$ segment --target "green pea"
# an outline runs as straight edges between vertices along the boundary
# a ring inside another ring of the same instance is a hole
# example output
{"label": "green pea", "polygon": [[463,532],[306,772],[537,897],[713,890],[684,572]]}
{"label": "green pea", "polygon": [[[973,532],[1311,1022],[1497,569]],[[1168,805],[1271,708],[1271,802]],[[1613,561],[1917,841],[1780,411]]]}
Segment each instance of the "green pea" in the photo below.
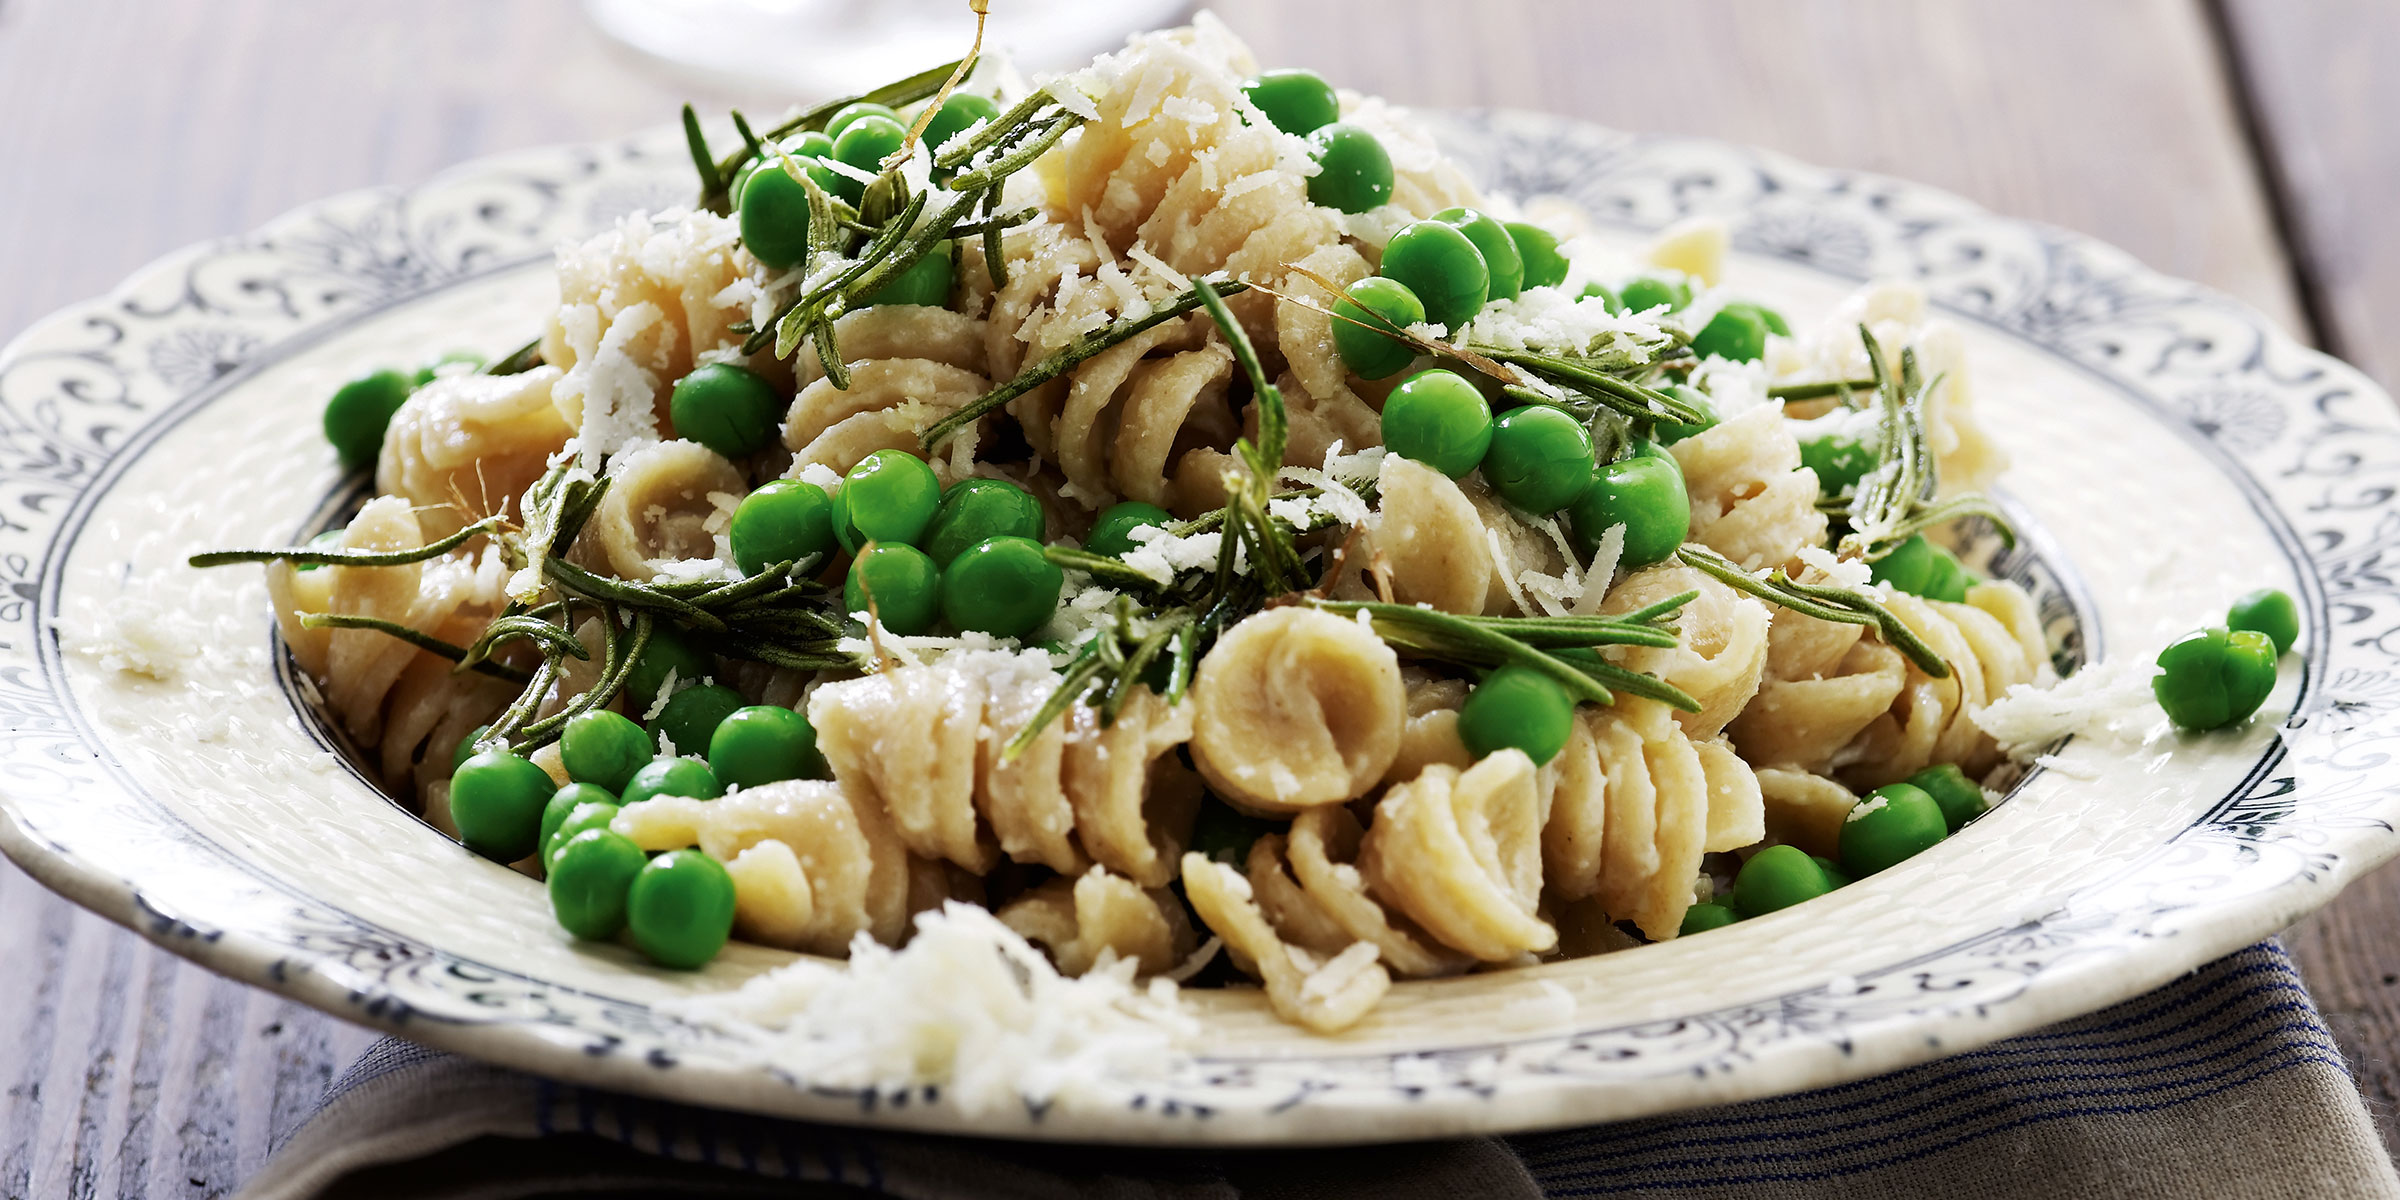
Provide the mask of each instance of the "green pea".
{"label": "green pea", "polygon": [[631,718],[603,709],[578,714],[566,723],[561,738],[561,756],[570,778],[579,783],[592,784],[612,792],[620,791],[632,777],[654,755],[652,738]]}
{"label": "green pea", "polygon": [[826,122],[822,133],[826,138],[837,143],[842,134],[854,124],[867,117],[879,117],[905,127],[897,111],[886,105],[869,101],[859,101],[844,106],[836,111]]}
{"label": "green pea", "polygon": [[966,479],[947,488],[924,535],[922,547],[937,565],[945,567],[967,548],[990,537],[1009,536],[1041,540],[1047,524],[1040,502],[1031,493],[1009,481],[993,479]]}
{"label": "green pea", "polygon": [[1702,415],[1698,422],[1663,420],[1653,422],[1652,433],[1659,443],[1673,444],[1706,431],[1720,423],[1721,418],[1709,397],[1697,389],[1684,385],[1670,385],[1663,390],[1699,410]]}
{"label": "green pea", "polygon": [[[881,174],[883,160],[898,150],[906,140],[906,129],[897,119],[877,114],[856,117],[834,136],[833,158],[837,161],[872,176]],[[846,174],[836,174],[837,195],[855,205],[863,198],[866,184]]]}
{"label": "green pea", "polygon": [[1084,548],[1093,553],[1120,557],[1136,548],[1137,544],[1131,536],[1133,530],[1144,527],[1163,528],[1175,522],[1172,514],[1157,506],[1135,501],[1124,501],[1111,506],[1100,513],[1093,526]]}
{"label": "green pea", "polygon": [[605,829],[589,829],[562,845],[551,863],[546,888],[556,921],[578,939],[599,941],[613,938],[626,927],[630,889],[649,861],[638,845],[628,838]]}
{"label": "green pea", "polygon": [[679,754],[705,754],[718,724],[745,704],[743,697],[731,688],[720,685],[702,685],[677,692],[651,723],[651,732],[664,735]]}
{"label": "green pea", "polygon": [[1538,765],[1547,764],[1563,749],[1573,727],[1575,703],[1564,687],[1549,675],[1529,667],[1510,665],[1495,670],[1474,688],[1460,708],[1456,730],[1469,751],[1479,759],[1506,748],[1520,749]]}
{"label": "green pea", "polygon": [[483,751],[468,758],[452,777],[449,798],[453,822],[467,848],[504,864],[524,858],[536,850],[544,807],[557,788],[546,772],[523,757],[504,750]]}
{"label": "green pea", "polygon": [[597,803],[605,804],[613,810],[617,803],[614,794],[595,785],[577,782],[559,788],[546,803],[542,812],[537,840],[547,867],[549,857],[563,840],[557,833],[578,806]]}
{"label": "green pea", "polygon": [[815,730],[804,715],[792,709],[765,705],[744,707],[730,714],[717,726],[706,748],[711,769],[723,784],[752,787],[784,780],[824,776],[828,768],[818,749]]}
{"label": "green pea", "polygon": [[806,187],[783,167],[780,157],[760,163],[741,184],[737,217],[742,243],[761,264],[773,270],[785,270],[807,260],[810,213]]}
{"label": "green pea", "polygon": [[1834,431],[1806,437],[1799,442],[1802,464],[1816,475],[1821,495],[1836,497],[1853,492],[1860,481],[1878,465],[1877,457],[1848,432]]}
{"label": "green pea", "polygon": [[1637,278],[1627,283],[1619,294],[1623,312],[1640,313],[1662,308],[1671,311],[1681,310],[1691,302],[1691,290],[1686,283],[1648,276]]}
{"label": "green pea", "polygon": [[941,242],[865,299],[864,305],[908,305],[940,308],[947,305],[954,277],[954,248],[951,242]]}
{"label": "green pea", "polygon": [[940,612],[940,570],[924,552],[903,543],[878,543],[862,551],[852,563],[844,585],[845,610],[853,614],[870,612],[870,603],[882,626],[893,634],[904,636],[920,634],[931,629]]}
{"label": "green pea", "polygon": [[[589,785],[570,785],[570,789],[583,789],[596,794],[601,798],[579,800],[570,807],[556,828],[541,839],[543,863],[546,871],[553,867],[558,850],[575,837],[595,829],[608,829],[619,807],[614,798]],[[562,789],[563,796],[569,789]]]}
{"label": "green pea", "polygon": [[1311,157],[1320,170],[1308,179],[1307,190],[1311,203],[1349,213],[1365,213],[1390,201],[1394,184],[1392,161],[1378,139],[1364,128],[1343,121],[1323,126],[1308,135]]}
{"label": "green pea", "polygon": [[2154,694],[2170,719],[2181,728],[2197,731],[2214,730],[2242,721],[2255,712],[2271,692],[2276,682],[2277,658],[2273,640],[2264,632],[2211,627],[2187,635],[2168,645],[2156,659],[2162,672],[2152,680]]}
{"label": "green pea", "polygon": [[1734,301],[1723,306],[1728,310],[1740,310],[1757,318],[1767,332],[1778,336],[1789,337],[1793,332],[1786,319],[1777,311],[1752,302]]}
{"label": "green pea", "polygon": [[1371,276],[1354,281],[1335,304],[1330,329],[1335,349],[1352,372],[1364,379],[1384,379],[1405,369],[1418,355],[1414,346],[1381,329],[1386,326],[1404,329],[1426,321],[1424,307],[1405,285],[1384,276]]}
{"label": "green pea", "polygon": [[454,747],[451,765],[453,774],[472,756],[479,751],[478,745],[488,734],[491,725],[485,724],[476,727],[468,732]]}
{"label": "green pea", "polygon": [[1895,865],[1940,842],[1948,835],[1948,825],[1940,805],[1922,789],[1903,783],[1878,788],[1859,801],[1848,814],[1839,834],[1839,860],[1843,869],[1855,877],[1867,877]]}
{"label": "green pea", "polygon": [[1694,355],[1704,360],[1711,357],[1744,362],[1756,361],[1764,357],[1767,329],[1763,321],[1755,312],[1734,306],[1726,306],[1718,311],[1693,338],[1690,347]]}
{"label": "green pea", "polygon": [[1686,937],[1724,927],[1737,922],[1741,918],[1734,910],[1726,905],[1710,902],[1696,903],[1687,909],[1678,932],[1678,937]]}
{"label": "green pea", "polygon": [[1494,423],[1490,446],[1480,467],[1485,480],[1502,499],[1530,513],[1545,514],[1564,509],[1581,497],[1594,481],[1596,469],[1593,442],[1583,424],[1562,410],[1543,405],[1527,405],[1504,414]]}
{"label": "green pea", "polygon": [[627,706],[637,712],[646,711],[658,701],[671,676],[678,690],[698,684],[714,674],[714,660],[691,645],[678,632],[662,623],[654,628],[652,634],[629,668],[624,689]]}
{"label": "green pea", "polygon": [[390,421],[413,390],[408,378],[395,370],[380,370],[349,382],[335,392],[324,409],[322,423],[324,435],[336,451],[344,470],[355,472],[374,468]]}
{"label": "green pea", "polygon": [[755,574],[773,564],[811,560],[823,565],[836,546],[831,520],[833,501],[821,486],[799,479],[776,479],[765,484],[745,497],[736,509],[728,530],[735,561],[745,574]]}
{"label": "green pea", "polygon": [[1563,284],[1569,269],[1569,261],[1558,251],[1558,240],[1555,235],[1540,227],[1526,222],[1505,222],[1504,227],[1513,241],[1523,266],[1522,286],[1526,288],[1553,287]]}
{"label": "green pea", "polygon": [[1386,245],[1379,274],[1405,285],[1422,305],[1428,320],[1455,335],[1480,311],[1489,295],[1490,272],[1475,244],[1459,229],[1442,221],[1422,220],[1401,228]]}
{"label": "green pea", "polygon": [[2254,631],[2264,634],[2272,641],[2278,656],[2289,652],[2299,636],[2299,621],[2297,607],[2292,597],[2282,590],[2267,588],[2253,591],[2237,599],[2229,609],[2227,623],[2228,629]]}
{"label": "green pea", "polygon": [[780,400],[773,386],[754,372],[729,362],[700,365],[673,386],[669,410],[678,436],[697,442],[727,459],[737,459],[760,450],[774,440],[779,428]]}
{"label": "green pea", "polygon": [[947,97],[923,130],[920,141],[932,151],[937,151],[948,141],[981,121],[991,121],[1001,115],[1001,109],[991,97],[971,93],[957,92]]}
{"label": "green pea", "polygon": [[1904,592],[1934,601],[1960,603],[1965,600],[1968,578],[1965,569],[1949,551],[1930,542],[1921,535],[1913,535],[1887,556],[1871,565],[1872,578]]}
{"label": "green pea", "polygon": [[1189,842],[1189,848],[1214,861],[1241,868],[1245,863],[1251,847],[1259,836],[1287,828],[1284,824],[1249,816],[1210,796],[1202,800]]}
{"label": "green pea", "polygon": [[1480,211],[1462,207],[1454,207],[1437,212],[1432,219],[1453,225],[1468,237],[1483,258],[1488,274],[1488,300],[1514,299],[1522,291],[1524,272],[1523,260],[1508,229],[1496,219]]}
{"label": "green pea", "polygon": [[1967,776],[1957,764],[1939,764],[1920,771],[1905,781],[1933,798],[1942,811],[1947,831],[1954,833],[1989,808],[1989,803],[1981,787]]}
{"label": "green pea", "polygon": [[659,796],[676,796],[697,799],[715,799],[723,794],[722,786],[707,763],[697,758],[661,755],[640,769],[621,793],[622,802],[627,806]]}
{"label": "green pea", "polygon": [[1597,282],[1586,284],[1579,296],[1579,300],[1592,299],[1599,299],[1608,313],[1621,314],[1627,311],[1623,301],[1616,292]]}
{"label": "green pea", "polygon": [[1823,868],[1795,846],[1775,845],[1760,850],[1744,863],[1737,874],[1733,890],[1733,907],[1745,918],[1765,915],[1825,894],[1834,889]]}
{"label": "green pea", "polygon": [[1314,72],[1302,69],[1267,71],[1245,83],[1244,93],[1275,127],[1286,133],[1304,136],[1341,119],[1339,100],[1332,85]]}
{"label": "green pea", "polygon": [[637,947],[654,961],[672,968],[695,969],[711,961],[729,938],[735,914],[735,887],[724,866],[699,849],[682,849],[659,855],[641,868],[627,891],[626,924]]}
{"label": "green pea", "polygon": [[835,499],[833,528],[844,547],[856,555],[868,541],[916,545],[932,521],[942,498],[942,487],[930,466],[922,459],[894,448],[873,452],[850,469]]}
{"label": "green pea", "polygon": [[1811,860],[1824,872],[1830,888],[1836,890],[1849,885],[1855,881],[1851,875],[1842,869],[1838,863],[1831,859],[1817,855],[1810,855]]}
{"label": "green pea", "polygon": [[1457,373],[1444,369],[1429,369],[1404,380],[1388,395],[1383,413],[1382,433],[1389,452],[1420,462],[1453,478],[1463,477],[1483,462],[1494,443],[1494,426],[1487,400],[1475,386]]}
{"label": "green pea", "polygon": [[1690,504],[1680,465],[1670,458],[1640,455],[1601,466],[1591,486],[1569,507],[1569,524],[1581,554],[1589,561],[1609,527],[1622,525],[1625,531],[1618,566],[1628,569],[1668,560],[1682,547],[1690,524]]}
{"label": "green pea", "polygon": [[1046,559],[1041,543],[1023,536],[995,536],[978,542],[959,555],[941,572],[940,591],[943,614],[956,629],[985,632],[1000,637],[1022,637],[1041,627],[1054,614],[1064,581],[1063,570]]}

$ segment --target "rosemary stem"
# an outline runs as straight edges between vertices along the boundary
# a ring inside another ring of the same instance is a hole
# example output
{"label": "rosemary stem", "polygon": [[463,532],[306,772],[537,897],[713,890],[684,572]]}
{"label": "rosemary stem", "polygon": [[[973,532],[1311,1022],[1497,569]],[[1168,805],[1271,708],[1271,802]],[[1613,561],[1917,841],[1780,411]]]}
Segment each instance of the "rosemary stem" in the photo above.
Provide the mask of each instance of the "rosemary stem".
{"label": "rosemary stem", "polygon": [[232,550],[209,552],[191,556],[187,561],[193,568],[205,568],[249,562],[267,562],[281,560],[295,564],[368,567],[397,566],[423,562],[439,556],[477,537],[497,530],[503,522],[502,516],[494,515],[475,522],[448,536],[419,547],[397,550],[312,549],[304,546],[275,549]]}
{"label": "rosemary stem", "polygon": [[[355,614],[311,613],[300,616],[301,627],[311,629],[359,629],[381,633],[454,662],[463,662],[468,653],[466,649],[399,623]],[[525,671],[504,664],[485,661],[472,664],[466,668],[495,678],[522,683],[531,678]]]}

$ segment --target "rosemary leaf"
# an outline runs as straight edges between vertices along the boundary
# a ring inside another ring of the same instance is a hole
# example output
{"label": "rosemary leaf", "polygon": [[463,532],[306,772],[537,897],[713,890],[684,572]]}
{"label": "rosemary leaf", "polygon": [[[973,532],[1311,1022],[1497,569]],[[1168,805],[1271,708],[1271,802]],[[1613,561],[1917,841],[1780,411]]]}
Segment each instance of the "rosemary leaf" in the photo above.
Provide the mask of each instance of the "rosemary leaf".
{"label": "rosemary leaf", "polygon": [[1051,545],[1044,548],[1045,559],[1063,569],[1082,571],[1111,587],[1136,589],[1147,592],[1158,592],[1163,586],[1157,579],[1130,566],[1117,558],[1067,546]]}
{"label": "rosemary leaf", "polygon": [[1777,385],[1767,388],[1768,398],[1790,401],[1809,400],[1864,391],[1875,387],[1875,380],[1859,381],[1822,381]]}
{"label": "rosemary leaf", "polygon": [[1038,89],[1030,93],[1009,110],[991,121],[951,149],[934,155],[931,161],[936,168],[954,168],[962,165],[980,153],[1027,126],[1044,107],[1055,107],[1055,99],[1045,91]]}
{"label": "rosemary leaf", "polygon": [[708,145],[695,110],[690,103],[682,105],[681,117],[688,148],[701,182],[701,196],[715,196],[727,189],[727,180],[718,173],[714,157]]}
{"label": "rosemary leaf", "polygon": [[1678,552],[1679,560],[1746,594],[1821,620],[1873,627],[1883,639],[1931,678],[1948,678],[1952,672],[1948,663],[1878,600],[1858,590],[1827,584],[1803,584],[1772,570],[1756,576],[1703,546],[1688,544]]}
{"label": "rosemary leaf", "polygon": [[688,602],[648,585],[598,575],[554,556],[544,563],[546,577],[565,594],[597,603],[612,602],[634,609],[656,612],[704,632],[723,633],[729,628],[719,617]]}
{"label": "rosemary leaf", "polygon": [[487,375],[505,376],[523,373],[543,364],[540,348],[541,339],[537,337],[508,355],[486,366],[482,372]]}
{"label": "rosemary leaf", "polygon": [[947,185],[951,190],[964,192],[979,191],[995,186],[1009,175],[1034,161],[1082,123],[1082,118],[1071,113],[1062,112],[1045,126],[1039,135],[1018,146],[990,165],[954,176]]}
{"label": "rosemary leaf", "polygon": [[1102,638],[1096,638],[1081,648],[1065,670],[1063,677],[1043,704],[1003,748],[1001,763],[1011,763],[1052,722],[1058,719],[1088,691],[1102,670],[1097,648]]}
{"label": "rosemary leaf", "polygon": [[296,564],[366,567],[397,566],[423,562],[438,557],[476,537],[495,531],[503,524],[503,517],[494,515],[475,522],[448,536],[419,547],[404,550],[314,549],[303,546],[274,549],[241,549],[208,552],[191,556],[187,561],[190,567],[205,568],[251,562],[285,561]]}

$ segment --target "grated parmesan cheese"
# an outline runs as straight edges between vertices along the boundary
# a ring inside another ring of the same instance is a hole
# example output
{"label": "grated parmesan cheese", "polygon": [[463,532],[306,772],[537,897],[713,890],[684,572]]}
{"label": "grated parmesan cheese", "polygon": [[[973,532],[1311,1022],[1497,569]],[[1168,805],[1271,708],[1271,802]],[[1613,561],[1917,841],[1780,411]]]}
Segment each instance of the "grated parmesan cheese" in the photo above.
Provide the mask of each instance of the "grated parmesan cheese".
{"label": "grated parmesan cheese", "polygon": [[2150,686],[2159,669],[2153,660],[2116,656],[2091,665],[2049,686],[2018,684],[1983,708],[1970,712],[1974,722],[1998,742],[2004,752],[2020,758],[2070,735],[2095,738],[2117,745],[2144,744],[2164,734],[2168,727]]}
{"label": "grated parmesan cheese", "polygon": [[891,950],[860,934],[845,965],[804,958],[752,979],[731,993],[671,1002],[679,1015],[756,1041],[778,1066],[817,1084],[856,1088],[904,1088],[937,1083],[970,1116],[1016,1105],[1099,1099],[1101,1090],[1165,1076],[1190,1061],[1185,1047],[1200,1031],[1171,980],[1136,984],[1134,960],[1108,962],[1078,978],[1063,977],[1042,952],[981,907],[954,902],[916,917],[917,933],[903,950]]}

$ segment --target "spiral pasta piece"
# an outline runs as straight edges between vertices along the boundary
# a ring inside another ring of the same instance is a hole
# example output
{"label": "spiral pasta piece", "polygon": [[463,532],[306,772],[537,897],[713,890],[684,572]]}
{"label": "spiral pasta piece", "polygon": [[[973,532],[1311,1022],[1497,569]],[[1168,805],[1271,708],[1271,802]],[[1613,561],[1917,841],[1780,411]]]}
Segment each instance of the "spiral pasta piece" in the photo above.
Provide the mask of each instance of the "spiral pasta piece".
{"label": "spiral pasta piece", "polygon": [[1002,762],[1002,750],[1056,683],[1044,667],[1038,680],[1019,668],[953,658],[934,665],[898,668],[821,687],[809,700],[809,716],[835,775],[878,800],[913,853],[982,873],[1003,855],[1078,873],[1094,861],[1146,888],[1166,885],[1198,809],[1198,780],[1169,752],[1192,736],[1190,706],[1169,706],[1146,688],[1136,689],[1112,723],[1101,725],[1097,711],[1080,703],[1040,732],[1015,760]]}
{"label": "spiral pasta piece", "polygon": [[1846,752],[1840,778],[1861,790],[1901,781],[1931,764],[1955,763],[1971,775],[1979,775],[2000,761],[1998,746],[1972,717],[2013,685],[2035,681],[2047,666],[2047,653],[2031,599],[2015,584],[2003,581],[1970,587],[1965,604],[1931,601],[1896,593],[1888,602],[1895,615],[1948,662],[1951,676],[1937,680],[1910,663],[1905,682],[1888,711],[1866,725]]}
{"label": "spiral pasta piece", "polygon": [[1470,964],[1470,957],[1447,946],[1376,893],[1359,865],[1366,830],[1345,806],[1328,806],[1309,810],[1295,819],[1285,833],[1263,835],[1254,843],[1244,866],[1254,899],[1282,939],[1322,955],[1334,955],[1359,942],[1375,946],[1379,960],[1392,972],[1408,978],[1454,974]]}
{"label": "spiral pasta piece", "polygon": [[670,441],[645,444],[617,457],[610,465],[610,485],[578,539],[576,550],[583,559],[622,579],[647,580],[671,574],[674,563],[725,557],[719,538],[747,489],[740,472],[724,458],[695,442]]}
{"label": "spiral pasta piece", "polygon": [[1557,933],[1536,911],[1543,881],[1542,832],[1548,809],[1532,761],[1513,747],[1494,753],[1463,772],[1437,765],[1385,793],[1362,840],[1358,868],[1375,892],[1450,948],[1485,962],[1501,962],[1554,947]]}
{"label": "spiral pasta piece", "polygon": [[1202,453],[1231,445],[1240,432],[1225,401],[1235,373],[1233,353],[1203,316],[1155,326],[1093,357],[1070,374],[1063,389],[1045,386],[1013,401],[1010,410],[1028,430],[1037,449],[1054,458],[1078,495],[1095,498],[1122,497],[1192,514],[1221,501],[1220,456]]}
{"label": "spiral pasta piece", "polygon": [[1610,591],[1599,607],[1603,614],[1623,614],[1692,590],[1699,594],[1678,611],[1679,639],[1675,647],[1614,647],[1606,653],[1610,661],[1634,671],[1651,674],[1681,689],[1700,703],[1700,712],[1677,712],[1675,718],[1691,737],[1714,738],[1757,695],[1766,666],[1771,618],[1766,606],[1695,568],[1663,564],[1632,573]]}
{"label": "spiral pasta piece", "polygon": [[[1755,765],[1784,767],[1811,772],[1828,772],[1847,764],[1850,745],[1869,724],[1887,714],[1905,684],[1910,669],[1904,657],[1878,639],[1857,637],[1856,626],[1838,627],[1854,631],[1833,662],[1796,677],[1772,677],[1762,684],[1755,699],[1727,726],[1729,735],[1744,757]],[[1776,620],[1780,627],[1788,614],[1779,613]]]}
{"label": "spiral pasta piece", "polygon": [[1670,447],[1684,473],[1691,506],[1690,540],[1706,546],[1748,570],[1781,566],[1793,559],[1802,547],[1822,544],[1828,519],[1816,509],[1819,484],[1814,472],[1801,464],[1798,445],[1782,419],[1778,405],[1768,404],[1754,408]]}
{"label": "spiral pasta piece", "polygon": [[853,939],[862,933],[885,945],[898,945],[906,934],[908,916],[931,903],[911,900],[921,871],[877,804],[856,790],[834,782],[795,780],[742,789],[715,801],[663,796],[626,805],[612,820],[611,828],[649,851],[696,846],[725,864],[736,888],[736,931],[745,939],[783,948],[834,956],[845,955]]}
{"label": "spiral pasta piece", "polygon": [[1673,711],[1652,700],[1624,697],[1613,708],[1584,713],[1571,730],[1569,742],[1551,768],[1551,802],[1540,845],[1549,886],[1563,899],[1597,898],[1610,918],[1631,921],[1654,941],[1675,936],[1693,896],[1703,854],[1754,845],[1766,834],[1766,816],[1758,781],[1748,766],[1720,741],[1695,740],[1675,721]]}
{"label": "spiral pasta piece", "polygon": [[1372,1011],[1390,987],[1390,975],[1377,960],[1374,944],[1358,941],[1329,958],[1283,940],[1259,908],[1249,883],[1239,871],[1193,852],[1184,855],[1181,874],[1187,898],[1203,922],[1220,937],[1236,967],[1262,979],[1271,1008],[1281,1019],[1327,1035],[1350,1028]]}
{"label": "spiral pasta piece", "polygon": [[1507,512],[1479,483],[1462,484],[1420,463],[1395,455],[1385,457],[1379,478],[1380,505],[1363,546],[1369,571],[1378,574],[1396,603],[1423,604],[1452,613],[1496,615],[1519,611],[1517,581],[1526,569],[1552,575],[1563,569],[1564,557],[1554,543]]}
{"label": "spiral pasta piece", "polygon": [[1457,731],[1458,713],[1470,691],[1465,680],[1431,676],[1413,668],[1402,670],[1406,694],[1406,715],[1401,729],[1398,752],[1382,778],[1387,785],[1415,778],[1426,766],[1438,763],[1463,770],[1475,761]]}
{"label": "spiral pasta piece", "polygon": [[383,494],[402,496],[417,506],[419,521],[427,537],[437,539],[487,515],[519,516],[517,499],[539,478],[573,431],[552,401],[550,392],[562,373],[547,366],[507,377],[476,374],[440,376],[417,389],[390,419],[380,453],[375,483]]}
{"label": "spiral pasta piece", "polygon": [[1779,843],[1792,844],[1813,855],[1838,857],[1840,829],[1858,797],[1842,784],[1825,776],[1789,768],[1761,767],[1755,773],[1764,808],[1766,836]]}
{"label": "spiral pasta piece", "polygon": [[1214,792],[1241,807],[1265,813],[1283,813],[1350,800],[1364,794],[1380,780],[1398,752],[1407,703],[1396,653],[1359,622],[1316,610],[1288,606],[1251,615],[1226,632],[1200,661],[1194,685],[1192,759]]}
{"label": "spiral pasta piece", "polygon": [[1192,953],[1197,942],[1181,902],[1166,889],[1146,889],[1096,866],[1079,876],[1051,878],[998,910],[1000,922],[1046,948],[1062,973],[1077,977],[1110,960],[1133,960],[1142,974],[1155,974],[1172,968]]}
{"label": "spiral pasta piece", "polygon": [[653,217],[637,212],[585,242],[559,250],[557,272],[561,300],[540,341],[543,362],[563,370],[552,391],[564,419],[577,427],[587,465],[628,446],[672,432],[668,401],[673,383],[690,372],[703,353],[737,348],[741,340],[731,326],[753,318],[752,304],[761,296],[758,265],[741,246],[735,220],[705,212],[681,211]]}
{"label": "spiral pasta piece", "polygon": [[813,344],[799,354],[795,372],[799,390],[786,415],[782,436],[785,446],[794,452],[791,474],[815,464],[841,474],[878,449],[898,449],[921,454],[921,436],[927,428],[989,390],[984,321],[947,309],[918,305],[878,305],[842,316],[834,325],[835,340],[847,368],[849,387],[839,387],[826,375]]}
{"label": "spiral pasta piece", "polygon": [[[299,622],[307,614],[341,614],[394,622],[458,645],[473,641],[498,610],[502,565],[495,554],[472,555],[462,550],[426,562],[392,567],[329,566],[302,572],[280,561],[267,567],[270,595],[281,630],[299,665],[317,685],[329,711],[360,745],[374,748],[381,776],[391,786],[418,794],[448,777],[452,749],[470,729],[489,720],[514,693],[507,683],[483,675],[457,672],[449,661],[372,629],[308,629]],[[428,542],[417,513],[404,498],[388,496],[370,500],[344,530],[340,544],[345,549],[406,550]]]}

